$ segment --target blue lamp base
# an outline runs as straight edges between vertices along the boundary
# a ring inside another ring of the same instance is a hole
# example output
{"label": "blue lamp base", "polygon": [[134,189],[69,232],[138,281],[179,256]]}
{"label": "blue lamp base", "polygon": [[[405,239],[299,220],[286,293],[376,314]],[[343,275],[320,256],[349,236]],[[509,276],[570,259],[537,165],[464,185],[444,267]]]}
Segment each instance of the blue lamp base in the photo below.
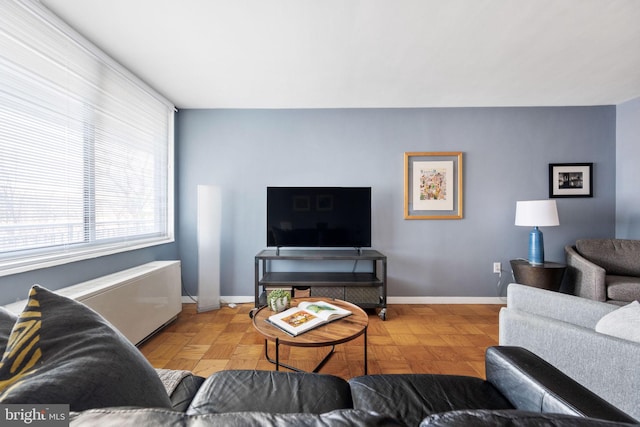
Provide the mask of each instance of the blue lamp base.
{"label": "blue lamp base", "polygon": [[528,259],[530,264],[535,265],[540,265],[544,264],[544,253],[543,234],[536,225],[535,225],[529,235],[529,246]]}

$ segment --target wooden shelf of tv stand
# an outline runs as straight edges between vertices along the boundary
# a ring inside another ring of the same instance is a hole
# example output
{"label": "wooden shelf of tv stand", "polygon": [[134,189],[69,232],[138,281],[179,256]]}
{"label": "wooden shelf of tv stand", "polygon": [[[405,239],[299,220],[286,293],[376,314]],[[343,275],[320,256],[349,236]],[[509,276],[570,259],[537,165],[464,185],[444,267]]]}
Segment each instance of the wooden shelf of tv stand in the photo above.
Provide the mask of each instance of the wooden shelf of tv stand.
{"label": "wooden shelf of tv stand", "polygon": [[[324,287],[351,287],[362,288],[375,287],[380,289],[380,301],[376,303],[363,303],[353,302],[364,308],[381,308],[379,315],[384,320],[386,316],[386,289],[387,275],[386,256],[375,250],[367,249],[359,251],[355,249],[319,249],[289,250],[265,249],[255,256],[255,306],[258,307],[266,303],[260,300],[260,288],[266,286],[284,286],[291,287],[295,286]],[[269,271],[268,261],[361,261],[372,262],[372,272],[306,271]]]}

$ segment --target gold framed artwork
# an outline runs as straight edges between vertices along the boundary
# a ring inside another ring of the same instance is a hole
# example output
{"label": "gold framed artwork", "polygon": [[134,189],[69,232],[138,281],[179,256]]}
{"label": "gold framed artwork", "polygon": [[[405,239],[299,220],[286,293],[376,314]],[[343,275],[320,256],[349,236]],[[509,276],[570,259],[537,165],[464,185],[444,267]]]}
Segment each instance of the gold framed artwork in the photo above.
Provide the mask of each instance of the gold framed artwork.
{"label": "gold framed artwork", "polygon": [[404,218],[420,220],[453,219],[463,219],[463,165],[462,152],[404,152]]}

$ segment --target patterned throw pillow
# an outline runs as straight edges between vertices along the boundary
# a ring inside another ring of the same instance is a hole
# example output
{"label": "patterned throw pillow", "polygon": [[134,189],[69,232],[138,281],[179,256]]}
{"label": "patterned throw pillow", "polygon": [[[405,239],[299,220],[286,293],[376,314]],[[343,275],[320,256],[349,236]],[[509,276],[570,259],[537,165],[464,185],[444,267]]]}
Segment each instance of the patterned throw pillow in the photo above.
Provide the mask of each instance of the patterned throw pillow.
{"label": "patterned throw pillow", "polygon": [[83,304],[49,291],[39,286],[34,286],[30,292],[28,302],[12,331],[0,364],[0,403],[46,404],[67,403],[73,412],[93,408],[124,406],[135,406],[171,408],[171,402],[155,370],[134,346],[97,313]]}

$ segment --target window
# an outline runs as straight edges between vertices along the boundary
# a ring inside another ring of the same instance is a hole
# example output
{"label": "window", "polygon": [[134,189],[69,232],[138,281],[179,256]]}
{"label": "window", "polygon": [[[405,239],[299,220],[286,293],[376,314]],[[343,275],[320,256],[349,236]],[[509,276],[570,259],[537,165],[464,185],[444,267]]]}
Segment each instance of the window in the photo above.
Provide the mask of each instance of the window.
{"label": "window", "polygon": [[0,1],[0,275],[173,241],[173,124],[174,106],[109,58],[55,17],[36,1]]}

